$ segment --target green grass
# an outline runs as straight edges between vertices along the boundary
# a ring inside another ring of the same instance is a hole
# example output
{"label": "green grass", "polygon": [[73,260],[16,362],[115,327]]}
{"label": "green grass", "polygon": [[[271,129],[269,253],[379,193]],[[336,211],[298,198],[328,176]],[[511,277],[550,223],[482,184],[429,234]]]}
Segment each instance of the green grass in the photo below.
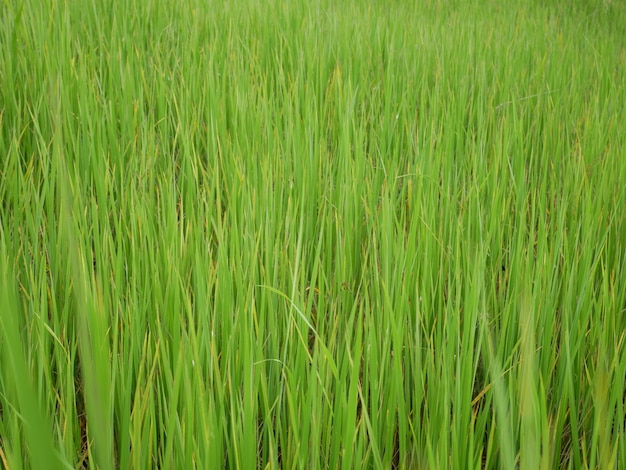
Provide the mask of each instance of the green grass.
{"label": "green grass", "polygon": [[5,1],[0,8],[0,464],[3,468],[484,468],[488,469],[623,468],[626,464],[626,118],[626,8],[621,1],[414,2],[148,1],[91,1]]}

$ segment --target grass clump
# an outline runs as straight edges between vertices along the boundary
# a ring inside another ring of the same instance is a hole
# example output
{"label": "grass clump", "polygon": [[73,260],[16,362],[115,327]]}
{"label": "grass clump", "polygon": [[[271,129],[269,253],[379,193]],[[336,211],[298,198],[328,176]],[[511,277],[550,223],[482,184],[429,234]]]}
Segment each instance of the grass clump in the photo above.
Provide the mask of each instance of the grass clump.
{"label": "grass clump", "polygon": [[369,3],[295,2],[123,2],[112,7],[99,3],[25,1],[5,3],[0,20],[0,456],[4,468],[557,468],[620,468],[625,464],[626,200],[624,7],[618,2],[471,2]]}

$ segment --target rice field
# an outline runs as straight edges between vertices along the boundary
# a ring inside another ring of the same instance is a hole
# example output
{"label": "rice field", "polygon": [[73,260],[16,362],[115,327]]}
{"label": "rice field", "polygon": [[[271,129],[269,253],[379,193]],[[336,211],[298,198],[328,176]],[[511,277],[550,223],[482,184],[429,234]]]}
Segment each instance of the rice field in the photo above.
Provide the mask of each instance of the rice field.
{"label": "rice field", "polygon": [[617,469],[626,467],[626,5],[619,1],[293,1],[7,0],[0,7],[0,469],[200,468]]}

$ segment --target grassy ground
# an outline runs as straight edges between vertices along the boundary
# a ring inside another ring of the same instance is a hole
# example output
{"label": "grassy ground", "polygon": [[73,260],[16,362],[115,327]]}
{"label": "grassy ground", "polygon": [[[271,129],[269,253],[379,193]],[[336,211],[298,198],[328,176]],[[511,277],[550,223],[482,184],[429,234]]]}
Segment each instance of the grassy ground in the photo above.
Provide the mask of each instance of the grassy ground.
{"label": "grassy ground", "polygon": [[5,1],[0,8],[0,460],[5,468],[427,468],[621,468],[625,467],[626,280],[626,7],[619,1],[349,2],[211,1]]}

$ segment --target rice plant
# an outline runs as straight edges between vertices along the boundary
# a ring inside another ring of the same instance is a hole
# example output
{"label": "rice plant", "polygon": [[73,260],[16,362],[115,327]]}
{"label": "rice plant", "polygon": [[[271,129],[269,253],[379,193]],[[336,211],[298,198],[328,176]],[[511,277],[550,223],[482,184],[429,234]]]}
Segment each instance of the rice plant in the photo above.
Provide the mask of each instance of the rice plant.
{"label": "rice plant", "polygon": [[46,1],[5,1],[0,13],[0,468],[27,468],[441,468],[476,469],[621,468],[626,465],[626,119],[626,7],[618,1],[567,2],[333,1]]}

